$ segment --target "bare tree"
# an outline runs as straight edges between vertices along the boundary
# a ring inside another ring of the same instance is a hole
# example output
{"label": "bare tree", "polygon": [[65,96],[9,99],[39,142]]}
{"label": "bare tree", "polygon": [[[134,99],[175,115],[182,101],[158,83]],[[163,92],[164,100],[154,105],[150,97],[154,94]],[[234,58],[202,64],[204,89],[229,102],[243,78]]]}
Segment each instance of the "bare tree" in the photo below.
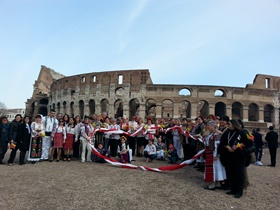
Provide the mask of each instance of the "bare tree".
{"label": "bare tree", "polygon": [[5,103],[1,102],[0,103],[0,116],[1,116],[5,115],[7,107],[6,107]]}

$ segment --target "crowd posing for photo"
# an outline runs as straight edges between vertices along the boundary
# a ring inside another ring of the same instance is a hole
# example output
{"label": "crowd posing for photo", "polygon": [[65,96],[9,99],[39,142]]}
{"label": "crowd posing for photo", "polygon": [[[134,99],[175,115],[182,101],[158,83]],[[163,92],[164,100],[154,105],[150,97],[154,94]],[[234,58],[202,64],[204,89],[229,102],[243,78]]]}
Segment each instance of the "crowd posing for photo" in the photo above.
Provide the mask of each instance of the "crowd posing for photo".
{"label": "crowd posing for photo", "polygon": [[[129,120],[123,117],[115,118],[108,117],[105,111],[100,115],[85,116],[83,120],[79,116],[71,117],[65,113],[64,117],[61,113],[56,114],[55,110],[51,110],[48,116],[37,115],[33,121],[26,115],[23,119],[20,114],[16,115],[14,120],[10,124],[5,116],[0,119],[0,164],[5,164],[3,161],[8,148],[12,149],[7,164],[11,166],[16,165],[14,161],[19,149],[19,165],[24,165],[26,160],[34,164],[40,161],[46,161],[53,162],[79,160],[83,162],[91,162],[106,163],[105,157],[116,158],[123,163],[130,163],[135,157],[144,157],[143,160],[148,163],[156,159],[173,164],[182,162],[191,159],[201,150],[205,150],[203,154],[191,163],[198,170],[204,172],[204,179],[209,184],[204,188],[208,190],[222,189],[231,190],[226,193],[239,199],[243,194],[243,190],[247,188],[249,183],[247,169],[251,162],[251,155],[255,153],[256,165],[261,165],[263,141],[259,129],[254,129],[252,135],[245,129],[242,120],[230,120],[228,116],[217,117],[211,114],[205,119],[200,115],[194,121],[187,119],[156,119],[148,118],[144,120],[137,115],[133,116]],[[271,156],[271,167],[276,167],[276,152],[278,145],[278,135],[271,126],[265,138],[267,142]],[[92,144],[102,156],[92,153]]]}

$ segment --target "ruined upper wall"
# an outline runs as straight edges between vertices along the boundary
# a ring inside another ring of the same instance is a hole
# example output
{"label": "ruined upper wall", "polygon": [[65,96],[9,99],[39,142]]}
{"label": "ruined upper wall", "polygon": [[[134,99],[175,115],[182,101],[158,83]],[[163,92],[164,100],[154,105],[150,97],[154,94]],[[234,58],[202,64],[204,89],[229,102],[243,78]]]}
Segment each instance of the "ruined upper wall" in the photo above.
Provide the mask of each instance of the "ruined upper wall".
{"label": "ruined upper wall", "polygon": [[247,83],[246,88],[251,89],[263,89],[280,90],[280,77],[269,75],[257,74],[254,79],[253,84],[248,84]]}

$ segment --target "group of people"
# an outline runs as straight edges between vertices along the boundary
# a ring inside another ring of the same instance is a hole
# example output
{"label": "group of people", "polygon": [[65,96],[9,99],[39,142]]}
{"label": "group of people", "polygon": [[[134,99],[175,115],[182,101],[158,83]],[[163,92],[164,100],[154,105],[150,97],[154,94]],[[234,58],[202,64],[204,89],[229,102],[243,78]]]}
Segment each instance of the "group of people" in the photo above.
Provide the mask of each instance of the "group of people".
{"label": "group of people", "polygon": [[[259,128],[254,130],[252,135],[245,129],[242,120],[230,120],[228,116],[217,117],[211,114],[205,119],[201,116],[197,117],[194,122],[185,118],[181,120],[177,119],[171,119],[167,122],[163,119],[156,119],[148,118],[144,125],[144,120],[137,115],[133,116],[129,121],[125,118],[109,118],[105,112],[100,115],[85,116],[82,122],[80,116],[71,117],[65,113],[64,117],[61,113],[56,114],[55,110],[51,110],[48,116],[37,115],[32,123],[28,115],[23,118],[20,114],[16,115],[14,120],[9,124],[6,117],[1,117],[0,132],[0,164],[2,164],[10,143],[11,152],[8,161],[8,165],[13,166],[18,149],[20,150],[19,165],[25,165],[25,158],[33,164],[39,161],[70,161],[74,159],[79,159],[83,162],[106,162],[102,156],[92,153],[92,144],[101,155],[114,158],[118,156],[120,162],[125,163],[133,161],[133,156],[144,157],[147,163],[155,159],[162,160],[168,160],[172,164],[191,159],[201,150],[205,149],[204,153],[193,162],[195,168],[204,172],[204,180],[210,184],[204,188],[212,191],[217,188],[230,189],[226,194],[232,194],[236,198],[240,198],[243,194],[243,190],[248,184],[247,167],[251,162],[251,155],[255,151],[257,165],[262,165],[261,160],[263,143]],[[278,135],[271,126],[265,138],[267,142],[271,156],[271,166],[276,167],[276,152],[278,145]]]}

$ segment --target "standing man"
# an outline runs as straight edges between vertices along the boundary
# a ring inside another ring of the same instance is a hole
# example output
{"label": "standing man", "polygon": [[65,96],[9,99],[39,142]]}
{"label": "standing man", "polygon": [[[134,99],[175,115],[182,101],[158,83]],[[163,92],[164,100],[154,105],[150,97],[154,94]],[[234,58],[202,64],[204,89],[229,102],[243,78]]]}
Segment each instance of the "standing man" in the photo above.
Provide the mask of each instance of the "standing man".
{"label": "standing man", "polygon": [[56,118],[55,117],[55,110],[52,109],[49,114],[48,116],[43,117],[43,119],[42,121],[45,128],[45,136],[43,137],[42,148],[42,153],[41,160],[47,161],[49,157],[50,148],[51,144],[51,139],[50,137],[53,130],[58,124],[58,122]]}
{"label": "standing man", "polygon": [[278,133],[274,131],[274,127],[272,126],[270,126],[269,129],[270,130],[266,135],[265,139],[268,143],[268,146],[271,158],[271,164],[267,166],[275,167],[276,165],[276,156],[278,144]]}

